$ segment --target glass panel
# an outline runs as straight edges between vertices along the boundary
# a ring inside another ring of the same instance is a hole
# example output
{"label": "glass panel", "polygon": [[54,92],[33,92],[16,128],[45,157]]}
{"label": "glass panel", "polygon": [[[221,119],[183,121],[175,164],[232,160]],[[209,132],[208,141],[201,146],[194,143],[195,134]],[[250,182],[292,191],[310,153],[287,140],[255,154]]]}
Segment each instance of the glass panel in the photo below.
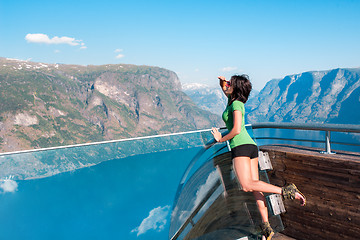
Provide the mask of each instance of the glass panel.
{"label": "glass panel", "polygon": [[[205,198],[209,190],[213,188],[217,189],[218,186],[220,186],[220,180],[218,172],[214,166],[212,161],[207,161],[191,176],[183,187],[184,188],[179,189],[180,195],[178,191],[178,198],[175,199],[174,206],[172,214],[171,226],[170,231],[170,236],[174,235],[188,219],[192,213],[196,210],[198,212],[195,214],[201,214],[207,206],[204,206],[197,209]],[[192,225],[189,223],[186,225]]]}
{"label": "glass panel", "polygon": [[142,138],[127,140],[122,140],[89,145],[68,147],[39,151],[21,152],[8,155],[0,154],[0,179],[11,176],[16,180],[28,179],[51,176],[60,173],[74,170],[95,165],[108,160],[125,158],[131,156],[155,152],[198,147],[202,147],[204,144],[201,132],[196,132],[185,134],[160,136],[148,138]]}
{"label": "glass panel", "polygon": [[[335,132],[331,132],[330,136],[331,142],[331,149],[335,151],[336,153],[336,150],[350,151],[355,152],[360,152],[360,133],[349,133]],[[350,145],[336,144],[338,143],[344,143],[357,144],[357,146]]]}
{"label": "glass panel", "polygon": [[[174,203],[169,234],[169,239],[238,239],[242,237],[248,237],[248,239],[257,239],[259,232],[258,226],[261,222],[261,218],[254,198],[252,193],[242,192],[232,169],[232,161],[230,152],[226,144],[222,143],[201,150],[191,162],[180,183]],[[272,216],[268,219],[276,231],[282,231],[283,227],[280,216]],[[267,171],[260,171],[260,180],[268,182]],[[247,128],[250,135],[254,136],[249,125]],[[226,197],[224,197],[224,189],[226,189]]]}

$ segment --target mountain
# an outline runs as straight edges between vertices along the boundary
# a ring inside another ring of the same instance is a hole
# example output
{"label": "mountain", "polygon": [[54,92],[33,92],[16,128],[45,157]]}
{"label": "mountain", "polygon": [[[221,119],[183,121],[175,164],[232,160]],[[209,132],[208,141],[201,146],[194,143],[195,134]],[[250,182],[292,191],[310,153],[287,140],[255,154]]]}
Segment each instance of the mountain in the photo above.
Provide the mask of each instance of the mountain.
{"label": "mountain", "polygon": [[[215,87],[211,87],[205,84],[192,83],[182,85],[183,90],[197,105],[203,109],[211,112],[218,115],[221,115],[226,107],[228,99],[226,97],[219,86]],[[249,98],[250,99],[254,97],[258,94],[258,91],[252,90],[251,94]]]}
{"label": "mountain", "polygon": [[183,90],[197,105],[203,109],[219,115],[223,112],[225,108],[227,103],[227,99],[221,90],[220,87],[209,87],[208,85],[204,84],[195,83],[191,83],[189,84],[185,84],[182,86]]}
{"label": "mountain", "polygon": [[348,69],[343,69],[342,68],[325,71],[313,71],[287,76],[282,79],[277,79],[269,81],[256,97],[250,99],[246,105],[247,117],[247,122],[295,122],[304,123],[308,122],[327,123],[350,124],[360,124],[360,68]]}
{"label": "mountain", "polygon": [[[246,104],[246,123],[265,122],[296,122],[303,123],[307,122],[349,124],[359,124],[360,122],[360,104],[360,68],[340,68],[326,71],[312,71],[299,74],[289,75],[282,79],[274,79],[268,82],[264,88],[259,92],[253,90]],[[227,100],[223,95],[219,87],[214,88],[203,84],[184,84],[183,91],[199,106],[216,114],[221,115],[226,105]]]}
{"label": "mountain", "polygon": [[187,95],[183,93],[179,79],[174,72],[158,67],[140,66],[121,64],[94,66],[88,66],[57,64],[46,64],[12,59],[0,58],[0,152],[98,141],[191,130],[206,128],[219,125],[221,121],[219,117],[196,106]]}

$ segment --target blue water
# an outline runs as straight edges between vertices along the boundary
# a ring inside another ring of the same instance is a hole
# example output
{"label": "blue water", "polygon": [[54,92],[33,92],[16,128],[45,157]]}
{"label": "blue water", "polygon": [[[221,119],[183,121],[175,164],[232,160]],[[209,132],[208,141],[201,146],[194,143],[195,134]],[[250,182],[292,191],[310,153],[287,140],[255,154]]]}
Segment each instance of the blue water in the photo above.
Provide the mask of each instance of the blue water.
{"label": "blue water", "polygon": [[[94,166],[63,173],[49,177],[37,179],[17,181],[18,188],[16,192],[0,193],[0,229],[1,239],[167,239],[170,220],[171,208],[179,181],[189,162],[200,148],[184,149],[133,156],[126,158],[107,161]],[[154,226],[147,226],[145,222],[151,222]],[[149,221],[145,220],[143,225],[139,228],[144,219],[149,217]]]}

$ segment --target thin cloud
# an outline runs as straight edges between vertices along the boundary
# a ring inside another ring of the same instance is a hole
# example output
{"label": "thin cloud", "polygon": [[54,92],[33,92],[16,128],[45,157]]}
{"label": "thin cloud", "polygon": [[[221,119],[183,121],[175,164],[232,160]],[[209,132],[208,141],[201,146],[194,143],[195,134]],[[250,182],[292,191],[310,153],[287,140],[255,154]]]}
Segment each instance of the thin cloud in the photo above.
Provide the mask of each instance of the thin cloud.
{"label": "thin cloud", "polygon": [[84,43],[81,43],[81,45],[80,49],[87,49],[87,48]]}
{"label": "thin cloud", "polygon": [[83,45],[86,45],[81,41],[83,40],[78,40],[74,38],[65,36],[61,37],[56,36],[52,38],[49,38],[49,36],[45,34],[40,33],[32,34],[30,33],[25,36],[25,40],[30,43],[36,43],[55,44],[66,44],[72,46],[76,46],[81,45],[81,49],[87,48]]}
{"label": "thin cloud", "polygon": [[125,57],[125,55],[121,53],[119,52],[123,52],[123,49],[117,49],[113,52],[118,53],[119,53],[121,54],[118,54],[114,57],[117,59],[119,59]]}
{"label": "thin cloud", "polygon": [[163,231],[167,222],[167,217],[169,213],[170,207],[170,206],[166,205],[168,206],[160,207],[160,206],[151,210],[148,217],[144,219],[143,220],[140,225],[131,231],[131,233],[136,232],[138,236],[145,233],[150,230],[157,230],[158,232]]}
{"label": "thin cloud", "polygon": [[229,66],[230,67],[225,67],[220,70],[224,72],[229,72],[234,71],[238,69],[237,67],[233,67]]}

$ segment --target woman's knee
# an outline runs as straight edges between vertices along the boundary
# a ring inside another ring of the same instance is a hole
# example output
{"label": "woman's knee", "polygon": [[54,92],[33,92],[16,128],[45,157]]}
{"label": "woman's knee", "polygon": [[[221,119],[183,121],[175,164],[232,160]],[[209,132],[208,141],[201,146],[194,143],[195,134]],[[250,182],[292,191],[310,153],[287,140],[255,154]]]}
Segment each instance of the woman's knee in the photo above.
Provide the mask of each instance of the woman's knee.
{"label": "woman's knee", "polygon": [[242,189],[244,192],[253,192],[252,183],[252,181],[247,181],[243,183],[241,183]]}

